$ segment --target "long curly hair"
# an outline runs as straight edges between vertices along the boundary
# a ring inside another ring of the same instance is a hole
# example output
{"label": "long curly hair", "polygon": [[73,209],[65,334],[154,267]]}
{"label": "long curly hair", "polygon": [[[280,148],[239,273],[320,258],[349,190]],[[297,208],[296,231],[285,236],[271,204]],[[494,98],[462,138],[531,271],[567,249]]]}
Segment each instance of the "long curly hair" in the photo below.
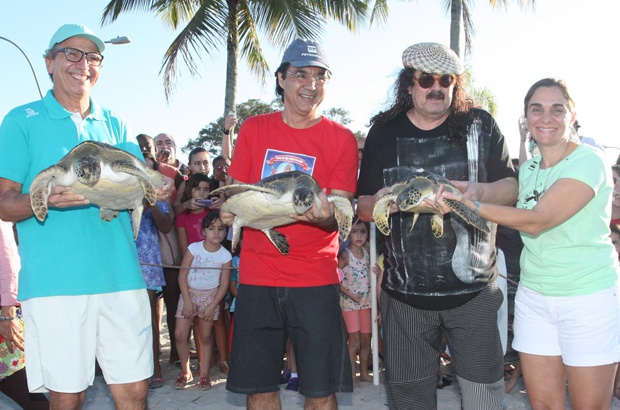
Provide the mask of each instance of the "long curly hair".
{"label": "long curly hair", "polygon": [[[452,102],[450,108],[450,114],[448,118],[449,141],[459,145],[465,144],[467,137],[468,126],[474,121],[473,109],[475,105],[474,101],[470,98],[464,87],[464,80],[462,75],[457,75],[453,91]],[[370,125],[382,125],[392,120],[401,113],[413,108],[413,100],[408,90],[409,87],[413,86],[415,69],[407,67],[405,67],[400,72],[392,90],[393,97],[391,106],[386,110],[378,113],[370,119]]]}

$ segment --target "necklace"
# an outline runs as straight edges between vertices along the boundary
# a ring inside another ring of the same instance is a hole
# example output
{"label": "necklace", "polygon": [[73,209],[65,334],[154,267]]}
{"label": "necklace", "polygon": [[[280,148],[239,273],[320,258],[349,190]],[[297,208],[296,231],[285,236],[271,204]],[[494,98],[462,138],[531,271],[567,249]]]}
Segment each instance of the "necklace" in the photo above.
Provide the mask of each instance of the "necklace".
{"label": "necklace", "polygon": [[533,197],[529,199],[534,199],[537,204],[547,189],[547,181],[552,169],[561,162],[567,157],[568,148],[570,147],[570,141],[567,141],[565,149],[562,155],[558,161],[552,166],[545,168],[545,178],[544,182],[539,185],[538,181],[541,168],[541,164],[544,159],[541,154],[541,158],[537,165],[538,165],[533,193]]}

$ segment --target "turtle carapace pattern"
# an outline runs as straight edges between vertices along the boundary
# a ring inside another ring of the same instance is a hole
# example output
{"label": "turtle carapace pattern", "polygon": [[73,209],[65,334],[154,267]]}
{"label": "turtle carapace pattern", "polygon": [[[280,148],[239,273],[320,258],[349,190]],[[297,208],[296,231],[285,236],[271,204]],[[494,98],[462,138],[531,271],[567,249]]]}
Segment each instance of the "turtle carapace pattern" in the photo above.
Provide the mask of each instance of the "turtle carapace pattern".
{"label": "turtle carapace pattern", "polygon": [[[289,253],[289,244],[285,236],[273,228],[298,222],[289,216],[302,214],[312,208],[313,204],[321,205],[318,195],[322,190],[313,177],[301,171],[291,171],[270,176],[263,179],[254,184],[235,184],[222,187],[211,193],[216,195],[223,193],[230,197],[222,204],[221,211],[236,214],[232,227],[233,231],[232,244],[234,250],[238,242],[241,228],[245,226],[261,230],[277,248],[281,254],[285,255]],[[343,196],[331,193],[328,197],[329,202],[334,204],[335,214],[340,237],[343,241],[347,238],[352,225],[353,211],[350,200]]]}
{"label": "turtle carapace pattern", "polygon": [[166,181],[160,173],[149,168],[138,158],[127,152],[105,143],[94,141],[85,141],[75,147],[56,164],[44,169],[35,177],[30,186],[30,194],[31,206],[35,216],[42,223],[48,214],[48,198],[53,187],[58,185],[71,187],[71,192],[82,195],[93,204],[100,208],[100,219],[110,221],[116,217],[119,211],[127,209],[131,211],[134,240],[138,235],[143,208],[143,198],[153,205],[157,202],[156,190],[162,187]]}
{"label": "turtle carapace pattern", "polygon": [[[445,178],[431,172],[423,172],[422,174],[409,177],[405,182],[400,182],[390,186],[385,194],[377,200],[373,210],[373,218],[377,227],[383,235],[389,235],[391,231],[389,223],[390,207],[394,202],[400,211],[414,213],[411,229],[412,231],[420,213],[430,213],[434,214],[431,219],[431,228],[434,236],[439,239],[443,234],[443,216],[434,209],[424,206],[424,198],[434,200],[440,185],[444,185],[444,191],[459,194],[463,193]],[[469,208],[460,202],[443,198],[446,205],[456,214],[462,218],[469,224],[486,233],[490,232],[486,221]]]}

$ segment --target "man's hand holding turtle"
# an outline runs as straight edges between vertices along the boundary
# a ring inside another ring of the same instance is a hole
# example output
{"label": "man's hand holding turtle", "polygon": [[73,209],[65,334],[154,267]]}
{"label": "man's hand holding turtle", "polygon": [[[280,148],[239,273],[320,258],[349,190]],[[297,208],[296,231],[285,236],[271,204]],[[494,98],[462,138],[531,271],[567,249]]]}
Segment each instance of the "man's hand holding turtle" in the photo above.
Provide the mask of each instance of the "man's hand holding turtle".
{"label": "man's hand holding turtle", "polygon": [[157,200],[162,201],[164,201],[169,198],[172,192],[172,189],[174,185],[174,180],[169,177],[164,176],[164,180],[165,180],[164,186],[160,188],[156,191],[157,199]]}
{"label": "man's hand holding turtle", "polygon": [[334,205],[329,202],[326,193],[326,188],[323,188],[321,192],[317,195],[321,203],[320,209],[315,202],[310,209],[303,214],[299,215],[291,215],[291,218],[301,222],[306,222],[320,226],[324,229],[335,230],[337,229],[337,224],[334,212]]}
{"label": "man's hand holding turtle", "polygon": [[220,213],[220,220],[221,218],[223,224],[227,226],[232,226],[233,223],[236,215],[230,212],[226,212],[222,211]]}
{"label": "man's hand holding turtle", "polygon": [[83,195],[76,194],[72,193],[70,187],[57,185],[53,187],[48,198],[48,206],[58,208],[65,208],[86,205],[90,203]]}

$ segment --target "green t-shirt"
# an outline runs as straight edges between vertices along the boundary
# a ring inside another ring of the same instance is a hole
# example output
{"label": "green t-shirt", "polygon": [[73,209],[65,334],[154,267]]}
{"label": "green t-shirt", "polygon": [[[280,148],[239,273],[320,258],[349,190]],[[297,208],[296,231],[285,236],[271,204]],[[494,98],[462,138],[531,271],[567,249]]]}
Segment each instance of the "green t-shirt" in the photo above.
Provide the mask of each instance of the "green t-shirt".
{"label": "green t-shirt", "polygon": [[[618,257],[609,237],[610,230],[612,183],[611,167],[607,165],[601,155],[592,147],[581,145],[566,158],[551,168],[539,169],[541,157],[537,156],[523,164],[520,169],[520,187],[517,207],[523,209],[532,209],[547,189],[558,179],[570,178],[583,182],[593,189],[594,196],[583,209],[563,223],[535,236],[521,232],[524,248],[521,257],[521,284],[548,296],[573,296],[589,294],[614,286],[618,278]],[[570,195],[565,201],[571,201]]]}
{"label": "green t-shirt", "polygon": [[[138,289],[145,287],[139,264],[128,211],[120,212],[118,217],[110,222],[102,221],[99,216],[99,208],[93,205],[61,209],[51,207],[44,222],[40,222],[33,216],[17,223],[21,264],[18,300],[47,296],[96,294]],[[141,153],[137,144],[129,135],[126,123],[117,113],[101,108],[91,97],[91,114],[82,121],[79,129],[71,118],[72,114],[63,108],[49,91],[44,99],[15,108],[4,118],[0,130],[0,177],[22,184],[22,193],[27,193],[34,177],[42,170],[57,162],[79,143],[88,140],[105,142],[130,152],[141,159]]]}

